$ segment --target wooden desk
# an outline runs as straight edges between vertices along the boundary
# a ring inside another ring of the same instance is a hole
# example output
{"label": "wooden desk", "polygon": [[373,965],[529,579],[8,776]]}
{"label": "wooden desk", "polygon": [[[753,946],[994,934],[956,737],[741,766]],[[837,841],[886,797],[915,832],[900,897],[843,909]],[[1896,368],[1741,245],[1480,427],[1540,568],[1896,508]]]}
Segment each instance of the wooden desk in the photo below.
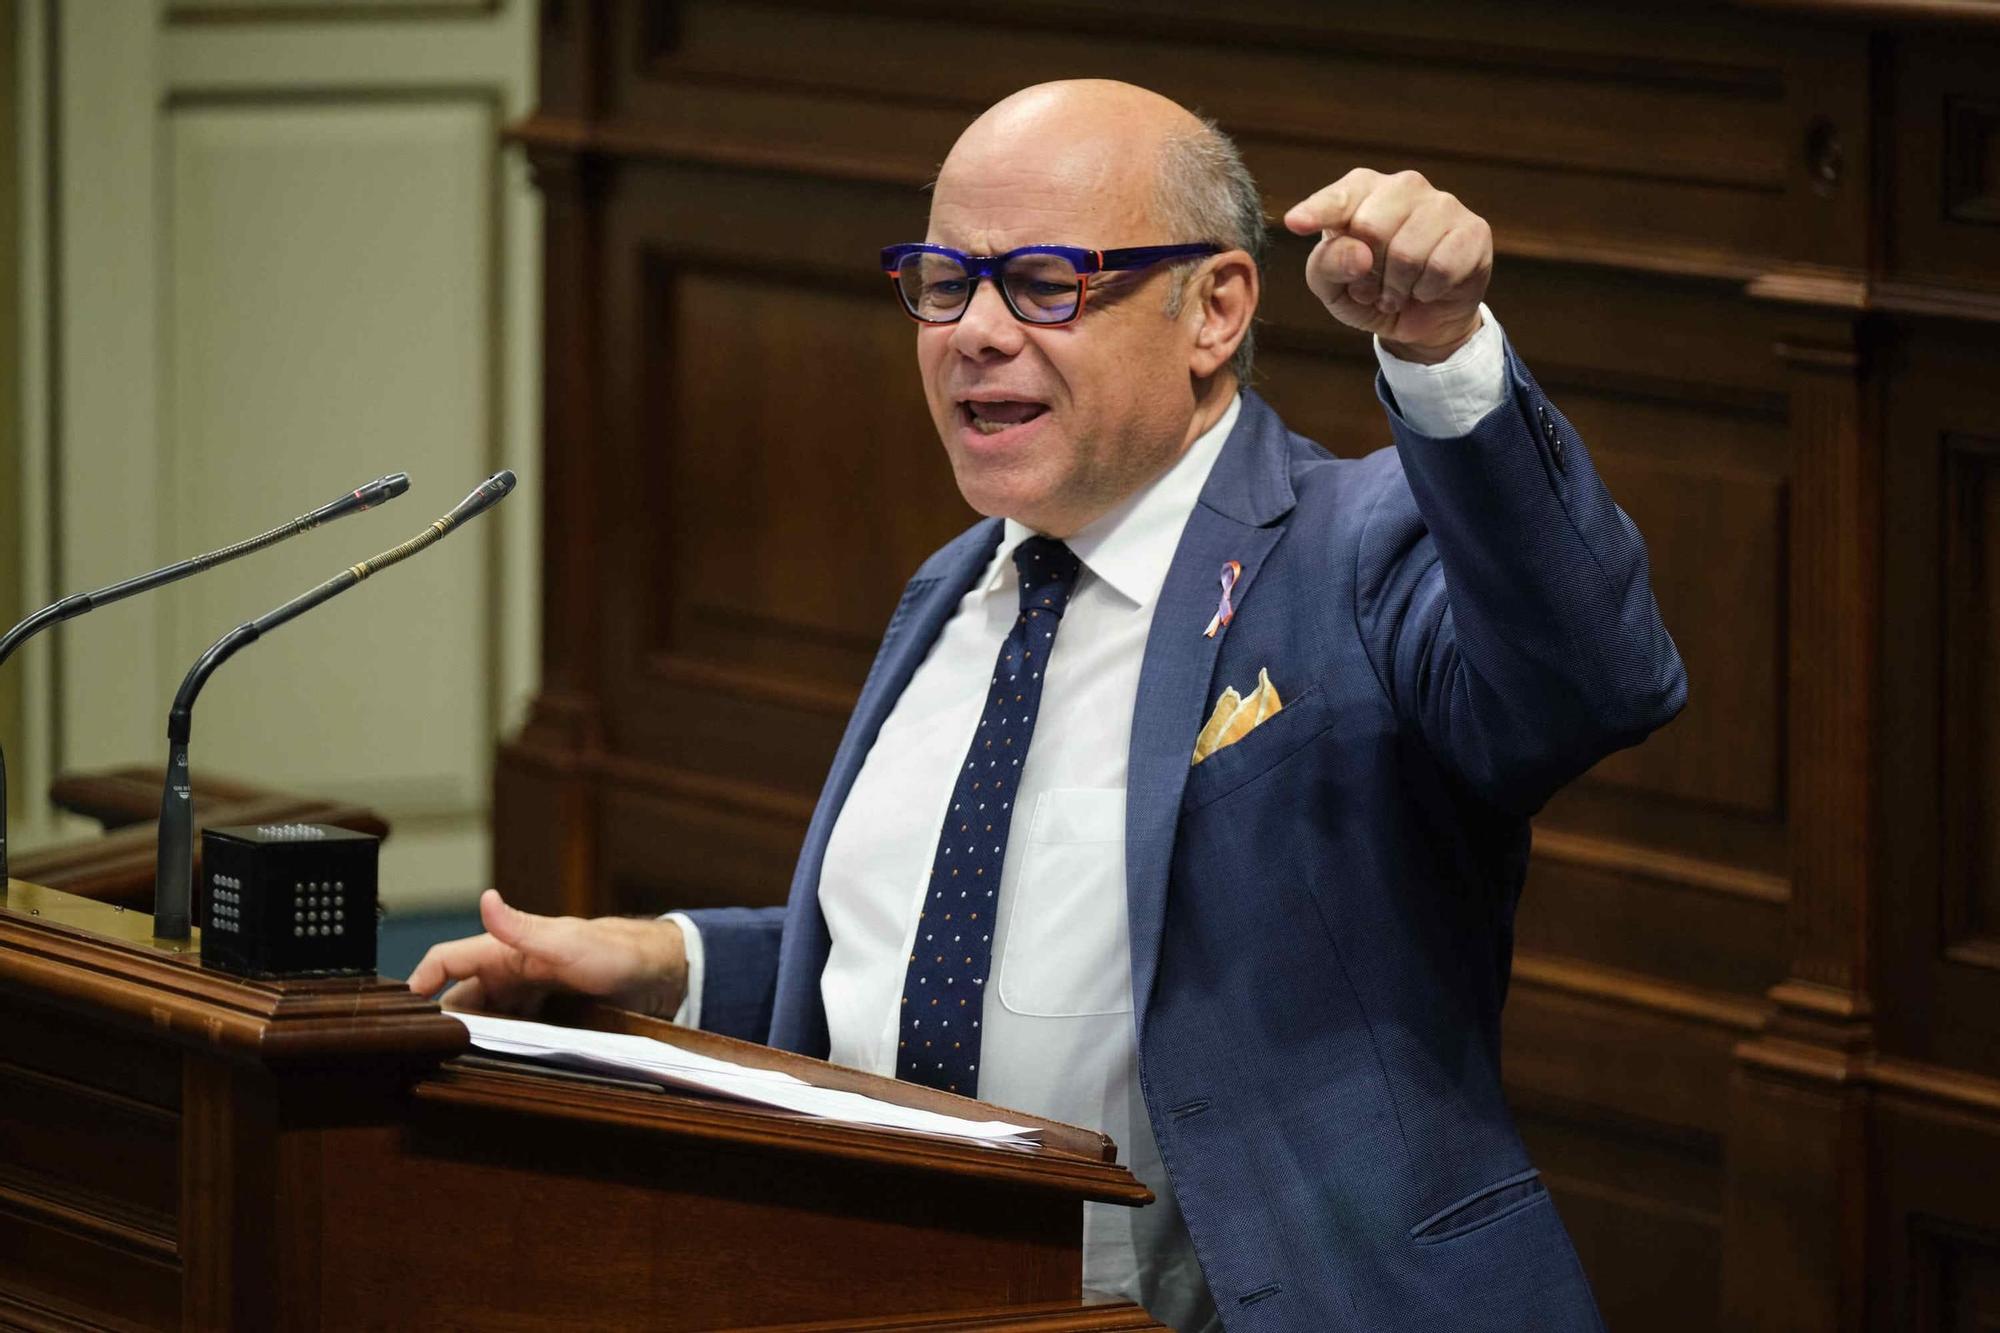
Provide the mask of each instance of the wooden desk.
{"label": "wooden desk", "polygon": [[[1135,1306],[1081,1291],[1081,1202],[1150,1202],[1103,1136],[1046,1121],[1042,1147],[1018,1151],[811,1120],[787,1112],[490,1067],[465,1060],[466,1030],[392,980],[254,983],[202,968],[197,946],[153,942],[146,914],[13,880],[0,907],[0,1319],[37,1327],[310,1329],[375,1327],[1133,1330],[1161,1328]],[[797,1071],[878,1096],[1020,1120],[1017,1114],[700,1033],[700,1049]],[[571,1019],[636,1031],[652,1021],[595,1007],[570,1011]]]}

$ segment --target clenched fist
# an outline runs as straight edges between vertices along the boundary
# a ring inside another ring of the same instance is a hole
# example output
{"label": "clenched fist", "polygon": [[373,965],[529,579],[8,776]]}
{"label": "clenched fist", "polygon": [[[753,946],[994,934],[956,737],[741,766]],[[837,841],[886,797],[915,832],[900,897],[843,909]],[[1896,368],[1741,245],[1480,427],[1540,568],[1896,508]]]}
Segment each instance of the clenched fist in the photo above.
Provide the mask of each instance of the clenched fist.
{"label": "clenched fist", "polygon": [[1294,234],[1322,233],[1305,266],[1308,286],[1340,323],[1380,336],[1389,352],[1406,360],[1433,363],[1444,360],[1480,328],[1479,306],[1491,277],[1493,245],[1490,226],[1452,195],[1434,188],[1420,173],[1409,171],[1388,175],[1360,167],[1291,208],[1283,221]]}

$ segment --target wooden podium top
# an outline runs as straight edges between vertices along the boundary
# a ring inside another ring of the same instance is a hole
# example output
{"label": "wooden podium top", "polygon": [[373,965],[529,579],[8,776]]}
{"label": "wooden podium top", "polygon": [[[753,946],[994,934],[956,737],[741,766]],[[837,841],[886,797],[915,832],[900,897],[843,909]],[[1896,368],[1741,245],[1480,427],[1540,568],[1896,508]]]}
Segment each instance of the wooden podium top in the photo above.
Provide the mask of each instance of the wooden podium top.
{"label": "wooden podium top", "polygon": [[428,1326],[529,1328],[835,1330],[898,1328],[1074,1333],[1159,1329],[1137,1305],[1082,1292],[1080,1211],[1085,1200],[1138,1206],[1152,1200],[1100,1134],[586,1002],[562,1006],[551,1018],[574,1025],[664,1036],[682,1047],[923,1109],[1035,1125],[1044,1141],[1024,1148],[816,1119],[795,1112],[470,1057],[466,1027],[388,978],[253,981],[203,966],[198,943],[154,940],[150,914],[11,879],[0,903],[0,1302],[0,1323],[52,1326],[301,1329]]}
{"label": "wooden podium top", "polygon": [[176,1041],[259,1062],[397,1057],[435,1062],[466,1050],[469,1044],[463,1027],[397,982],[378,977],[295,981],[256,981],[205,967],[200,960],[200,931],[193,930],[188,941],[162,941],[151,936],[152,915],[10,878],[0,910],[0,982],[35,998]]}
{"label": "wooden podium top", "polygon": [[290,980],[248,979],[202,965],[198,929],[183,943],[153,938],[150,914],[11,879],[0,907],[0,986],[187,1047],[268,1066],[416,1066],[414,1092],[423,1101],[485,1108],[530,1118],[578,1120],[759,1148],[879,1160],[1072,1193],[1080,1198],[1131,1205],[1150,1203],[1153,1194],[1116,1163],[1116,1144],[1103,1134],[986,1103],[585,1001],[554,1002],[547,1019],[568,1026],[645,1035],[744,1066],[785,1072],[808,1083],[974,1120],[1005,1120],[1041,1130],[1041,1146],[1022,1150],[921,1133],[825,1121],[799,1113],[673,1090],[652,1092],[578,1080],[524,1065],[512,1070],[452,1063],[471,1049],[465,1027],[399,982],[381,977]]}

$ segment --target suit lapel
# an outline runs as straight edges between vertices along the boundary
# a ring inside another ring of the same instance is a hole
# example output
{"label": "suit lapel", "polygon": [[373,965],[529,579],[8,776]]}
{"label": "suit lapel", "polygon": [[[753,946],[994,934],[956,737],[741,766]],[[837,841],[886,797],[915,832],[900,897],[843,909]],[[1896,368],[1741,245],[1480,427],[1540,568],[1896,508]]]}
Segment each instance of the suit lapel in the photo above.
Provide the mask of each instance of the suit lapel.
{"label": "suit lapel", "polygon": [[[1228,626],[1209,639],[1202,634],[1218,605],[1221,567],[1232,559],[1243,566],[1230,597],[1239,617],[1261,613],[1248,597],[1265,559],[1285,530],[1280,520],[1294,504],[1286,463],[1286,432],[1272,411],[1254,393],[1245,392],[1242,412],[1186,525],[1169,570],[1147,640],[1135,706],[1129,756],[1126,847],[1129,927],[1135,1008],[1142,1033],[1158,963],[1175,833],[1195,738],[1214,701],[1216,664]],[[1262,613],[1283,614],[1283,606],[1265,606]]]}
{"label": "suit lapel", "polygon": [[912,580],[885,637],[879,659],[864,687],[838,750],[811,827],[799,872],[816,885],[830,829],[881,727],[971,583],[991,559],[1002,529],[999,520],[986,520],[965,536],[933,575]]}
{"label": "suit lapel", "polygon": [[999,520],[986,520],[963,535],[934,562],[936,567],[910,581],[884,636],[883,645],[859,697],[830,769],[797,862],[790,899],[791,909],[781,945],[777,1006],[774,1011],[771,1045],[824,1057],[828,1044],[825,1015],[820,1003],[819,978],[830,950],[830,940],[818,902],[818,883],[832,829],[881,727],[965,592],[991,559],[1002,531]]}

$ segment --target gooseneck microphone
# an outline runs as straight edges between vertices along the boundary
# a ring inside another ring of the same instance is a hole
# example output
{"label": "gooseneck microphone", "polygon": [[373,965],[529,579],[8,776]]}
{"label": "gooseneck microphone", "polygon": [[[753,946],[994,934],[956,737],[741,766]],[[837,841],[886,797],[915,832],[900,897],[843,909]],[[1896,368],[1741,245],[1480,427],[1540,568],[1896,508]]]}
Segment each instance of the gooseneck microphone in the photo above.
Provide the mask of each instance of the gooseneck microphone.
{"label": "gooseneck microphone", "polygon": [[187,673],[174,699],[168,721],[169,754],[159,822],[154,921],[155,937],[173,940],[188,939],[192,881],[193,841],[191,786],[187,745],[191,732],[191,714],[195,700],[213,672],[243,647],[379,572],[414,556],[503,499],[516,485],[515,473],[503,469],[476,488],[465,500],[409,540],[352,567],[259,618],[234,628],[203,653]]}
{"label": "gooseneck microphone", "polygon": [[[137,594],[147,592],[258,551],[336,519],[374,507],[407,492],[410,483],[407,474],[399,472],[382,477],[304,515],[260,535],[94,591],[71,595],[26,617],[0,637],[0,665],[4,663],[21,644],[44,629]],[[4,753],[0,753],[0,888],[7,877],[7,813]]]}

